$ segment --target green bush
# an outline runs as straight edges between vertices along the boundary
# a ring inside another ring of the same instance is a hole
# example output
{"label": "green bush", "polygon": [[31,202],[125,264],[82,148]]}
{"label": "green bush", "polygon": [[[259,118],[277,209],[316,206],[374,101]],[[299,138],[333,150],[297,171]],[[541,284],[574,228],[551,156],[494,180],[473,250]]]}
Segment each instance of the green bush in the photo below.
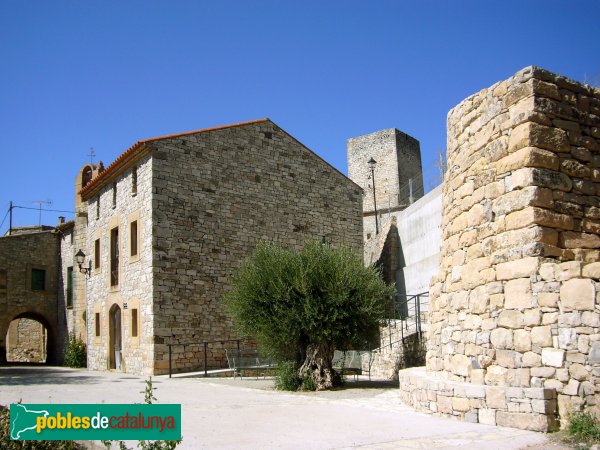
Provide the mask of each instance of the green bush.
{"label": "green bush", "polygon": [[596,415],[588,411],[581,412],[576,412],[569,415],[569,424],[567,430],[568,434],[577,440],[587,442],[600,442],[600,421]]}
{"label": "green bush", "polygon": [[77,337],[72,333],[69,338],[65,351],[64,360],[64,365],[69,367],[76,368],[80,368],[87,367],[87,358],[86,345],[84,341]]}
{"label": "green bush", "polygon": [[86,448],[73,441],[19,441],[11,440],[10,435],[10,411],[8,407],[0,405],[0,448],[4,450],[78,450]]}
{"label": "green bush", "polygon": [[295,363],[290,361],[286,361],[279,364],[276,371],[275,380],[275,388],[279,390],[296,391],[301,386],[302,382],[298,374],[298,368]]}

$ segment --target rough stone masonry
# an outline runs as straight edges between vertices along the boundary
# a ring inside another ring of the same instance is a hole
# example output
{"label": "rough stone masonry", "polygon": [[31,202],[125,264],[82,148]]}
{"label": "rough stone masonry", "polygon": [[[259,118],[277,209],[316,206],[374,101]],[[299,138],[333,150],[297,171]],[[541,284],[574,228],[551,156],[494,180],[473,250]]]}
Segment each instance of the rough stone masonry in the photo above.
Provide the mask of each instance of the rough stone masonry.
{"label": "rough stone masonry", "polygon": [[586,407],[598,408],[600,388],[600,138],[600,91],[535,67],[527,67],[509,78],[464,100],[448,114],[448,172],[443,188],[442,243],[440,270],[432,282],[427,371],[412,369],[399,372],[403,398],[419,408],[481,422],[544,431],[564,423],[568,412]]}

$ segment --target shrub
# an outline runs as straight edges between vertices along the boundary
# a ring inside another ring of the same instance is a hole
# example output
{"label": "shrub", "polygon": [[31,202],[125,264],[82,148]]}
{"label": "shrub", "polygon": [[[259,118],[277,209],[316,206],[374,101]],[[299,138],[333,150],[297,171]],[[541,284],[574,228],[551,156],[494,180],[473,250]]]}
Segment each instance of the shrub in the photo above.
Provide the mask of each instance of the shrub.
{"label": "shrub", "polygon": [[576,412],[569,415],[569,424],[567,428],[567,433],[577,440],[587,442],[600,442],[600,421],[596,415],[588,411],[581,412]]}
{"label": "shrub", "polygon": [[65,351],[64,360],[64,365],[70,367],[74,368],[78,368],[87,367],[87,358],[86,345],[84,341],[77,337],[72,333],[69,337]]}
{"label": "shrub", "polygon": [[276,372],[275,379],[275,388],[279,390],[295,391],[301,386],[302,382],[298,374],[298,369],[295,363],[288,361],[284,361],[278,365]]}

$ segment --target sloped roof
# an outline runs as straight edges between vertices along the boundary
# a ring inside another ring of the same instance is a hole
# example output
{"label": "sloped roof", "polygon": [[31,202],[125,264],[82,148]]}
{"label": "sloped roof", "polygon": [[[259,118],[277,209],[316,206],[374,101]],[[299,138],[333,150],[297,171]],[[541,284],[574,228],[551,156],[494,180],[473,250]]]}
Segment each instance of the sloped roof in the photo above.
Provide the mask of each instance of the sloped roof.
{"label": "sloped roof", "polygon": [[146,154],[148,150],[145,144],[152,142],[157,141],[208,132],[244,126],[259,123],[270,122],[276,127],[285,133],[311,153],[355,185],[362,191],[362,188],[355,183],[337,169],[284,130],[279,127],[268,118],[261,119],[214,127],[150,138],[138,141],[123,153],[105,169],[102,171],[83,188],[79,192],[83,200],[87,200],[103,186],[107,182],[111,181],[120,173],[128,167],[131,162],[139,159]]}

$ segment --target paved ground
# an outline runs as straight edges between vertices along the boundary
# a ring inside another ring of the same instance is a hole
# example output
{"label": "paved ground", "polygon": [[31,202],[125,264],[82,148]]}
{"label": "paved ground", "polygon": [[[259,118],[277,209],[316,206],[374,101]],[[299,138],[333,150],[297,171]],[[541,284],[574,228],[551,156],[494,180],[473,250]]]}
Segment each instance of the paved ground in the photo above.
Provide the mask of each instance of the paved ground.
{"label": "paved ground", "polygon": [[[396,386],[383,383],[348,383],[345,389],[332,392],[306,393],[286,393],[273,391],[271,380],[178,378],[157,377],[153,379],[159,403],[182,403],[183,448],[190,449],[298,449],[341,449],[352,448],[375,449],[517,449],[529,447],[546,448],[546,435],[526,431],[475,424],[419,413],[401,403]],[[9,404],[21,400],[25,403],[138,403],[143,401],[144,378],[130,375],[50,367],[0,367],[0,404]]]}

